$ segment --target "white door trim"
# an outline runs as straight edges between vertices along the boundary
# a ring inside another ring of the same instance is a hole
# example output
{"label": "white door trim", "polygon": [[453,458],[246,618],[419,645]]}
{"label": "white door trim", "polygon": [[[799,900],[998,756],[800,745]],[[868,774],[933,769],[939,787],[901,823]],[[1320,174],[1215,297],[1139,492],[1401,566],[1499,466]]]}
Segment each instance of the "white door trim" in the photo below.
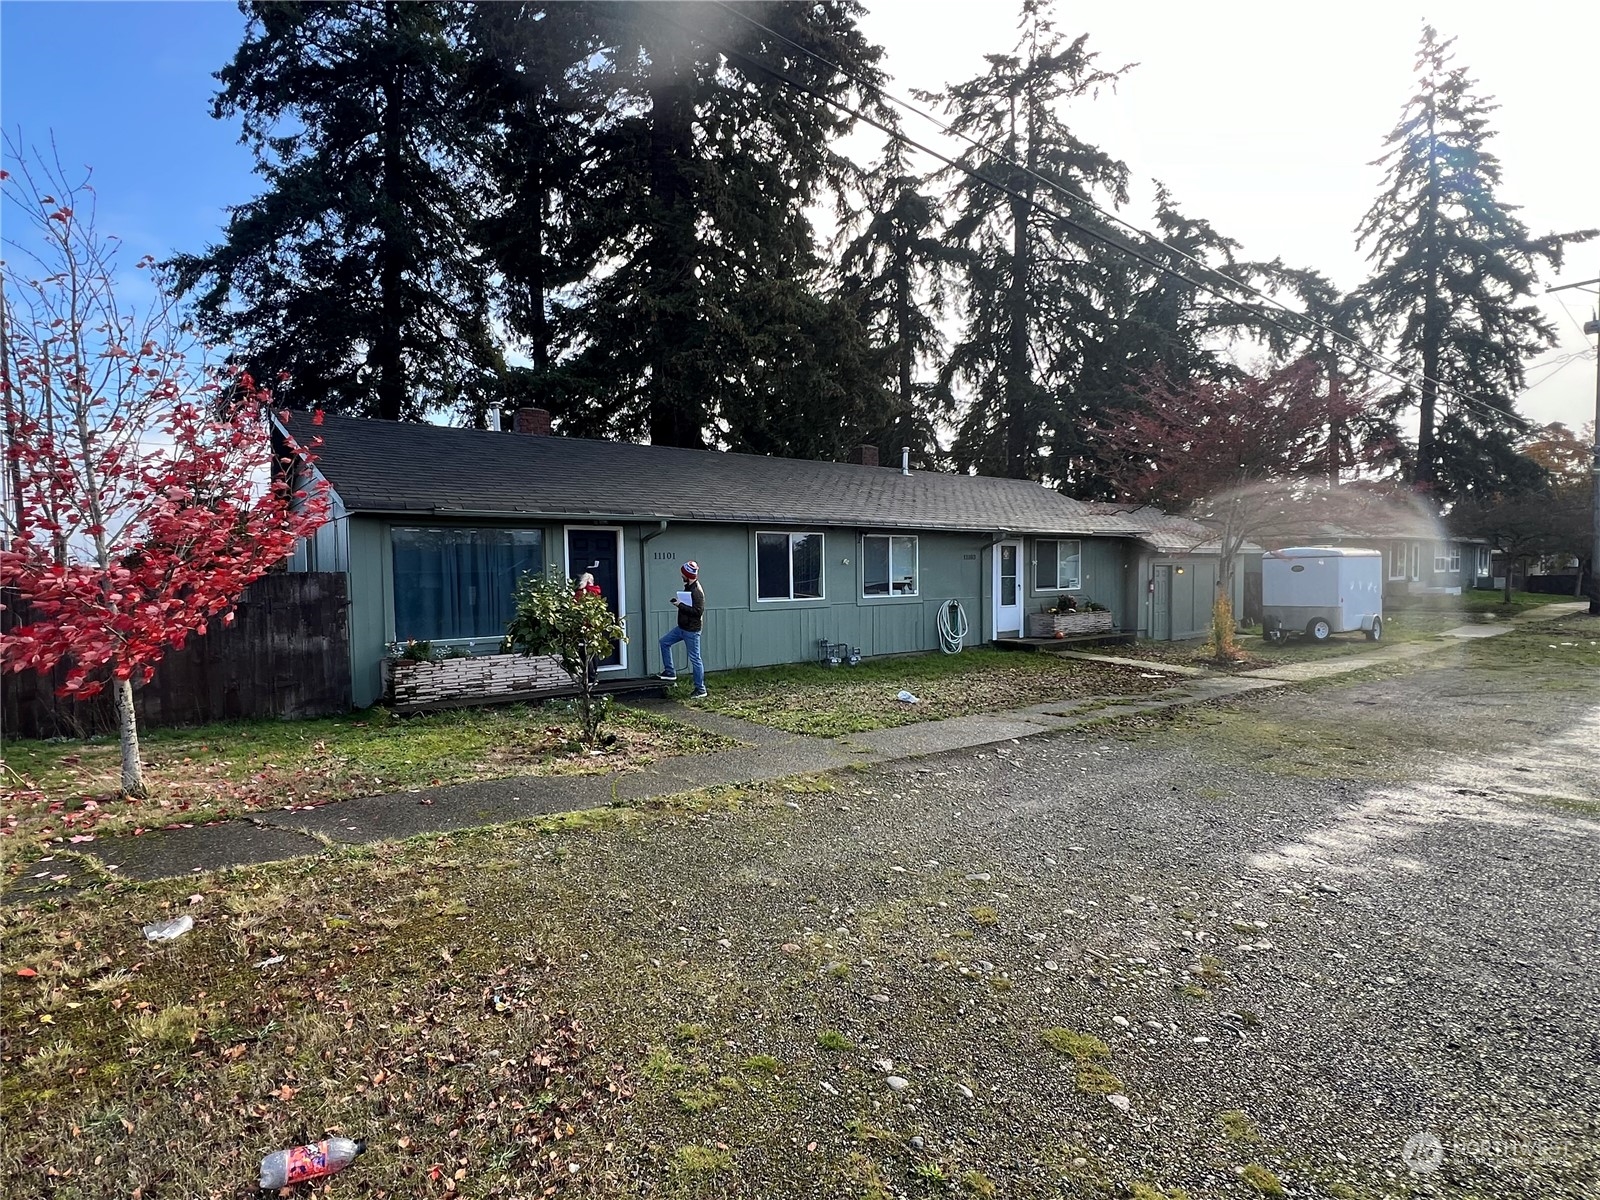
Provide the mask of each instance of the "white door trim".
{"label": "white door trim", "polygon": [[[612,532],[615,538],[617,573],[617,595],[615,599],[619,618],[626,631],[626,564],[624,550],[623,527],[612,525],[563,525],[562,532],[563,570],[569,579],[575,578],[584,568],[574,571],[570,558],[570,544],[568,535],[570,531],[599,532]],[[619,645],[619,664],[598,667],[599,672],[626,672],[628,664],[628,641],[625,636]]]}
{"label": "white door trim", "polygon": [[1017,617],[1015,625],[1019,635],[1024,635],[1024,579],[1023,546],[1021,539],[1008,539],[994,544],[992,548],[992,566],[991,641],[1000,636],[1001,622],[1001,567],[1003,547],[1012,546],[1016,551],[1017,586],[1016,599],[1015,607]]}

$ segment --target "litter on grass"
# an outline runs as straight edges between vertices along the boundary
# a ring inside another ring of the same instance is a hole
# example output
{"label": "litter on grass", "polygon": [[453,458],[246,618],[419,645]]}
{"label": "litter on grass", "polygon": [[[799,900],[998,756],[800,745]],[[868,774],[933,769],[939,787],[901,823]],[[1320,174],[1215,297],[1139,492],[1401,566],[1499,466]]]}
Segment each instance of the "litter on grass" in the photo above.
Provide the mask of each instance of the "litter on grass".
{"label": "litter on grass", "polygon": [[192,917],[185,915],[170,920],[148,924],[143,927],[143,933],[148,941],[156,942],[176,940],[192,930],[194,922]]}
{"label": "litter on grass", "polygon": [[920,702],[918,697],[906,690],[901,690],[897,696],[898,700],[905,703],[915,704]]}

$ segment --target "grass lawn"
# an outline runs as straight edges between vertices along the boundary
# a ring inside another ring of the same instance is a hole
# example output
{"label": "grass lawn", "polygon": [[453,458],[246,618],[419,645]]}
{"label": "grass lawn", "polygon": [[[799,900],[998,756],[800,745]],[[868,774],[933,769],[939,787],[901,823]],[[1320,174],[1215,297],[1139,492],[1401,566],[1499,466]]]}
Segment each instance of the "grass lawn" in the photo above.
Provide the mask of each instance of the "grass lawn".
{"label": "grass lawn", "polygon": [[[702,704],[714,711],[799,734],[834,736],[976,713],[1002,711],[1055,700],[1137,695],[1170,687],[1170,679],[1145,679],[1136,671],[1035,654],[972,647],[957,655],[930,654],[868,660],[855,667],[805,664],[717,673],[708,682],[710,698]],[[896,699],[901,690],[909,691],[919,699],[914,705]],[[688,685],[680,681],[674,692],[686,694]]]}
{"label": "grass lawn", "polygon": [[1503,590],[1468,590],[1459,596],[1418,597],[1397,612],[1429,611],[1448,612],[1463,612],[1507,617],[1551,604],[1572,603],[1586,598],[1562,595],[1513,591],[1510,603],[1505,603]]}
{"label": "grass lawn", "polygon": [[591,755],[574,750],[576,721],[569,703],[558,701],[539,706],[512,705],[399,718],[380,708],[319,720],[222,723],[186,729],[153,729],[141,732],[141,748],[152,796],[141,803],[117,798],[121,756],[116,738],[7,742],[4,761],[13,790],[7,796],[4,833],[16,843],[71,845],[99,834],[219,820],[266,808],[308,805],[417,787],[519,775],[609,772],[670,756],[726,748],[732,740],[637,710],[615,708],[603,729],[618,739],[606,753]]}

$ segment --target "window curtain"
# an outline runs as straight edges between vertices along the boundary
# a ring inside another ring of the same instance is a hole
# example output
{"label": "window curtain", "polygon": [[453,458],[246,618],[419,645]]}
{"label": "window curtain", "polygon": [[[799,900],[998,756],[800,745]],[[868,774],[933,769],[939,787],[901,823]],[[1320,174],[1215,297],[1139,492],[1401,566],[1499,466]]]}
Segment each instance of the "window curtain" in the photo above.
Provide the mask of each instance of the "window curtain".
{"label": "window curtain", "polygon": [[525,572],[543,569],[541,531],[449,528],[393,528],[392,535],[394,578],[395,637],[399,640],[455,640],[501,636],[512,616],[515,584]]}

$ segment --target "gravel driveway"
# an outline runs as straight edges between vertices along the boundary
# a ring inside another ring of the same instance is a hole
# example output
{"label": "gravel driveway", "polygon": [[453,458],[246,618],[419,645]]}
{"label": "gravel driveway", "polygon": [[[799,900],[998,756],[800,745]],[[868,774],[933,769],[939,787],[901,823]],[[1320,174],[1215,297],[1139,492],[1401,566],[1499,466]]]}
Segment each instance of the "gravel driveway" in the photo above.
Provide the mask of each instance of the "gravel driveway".
{"label": "gravel driveway", "polygon": [[[628,1105],[622,1142],[662,1149],[690,1141],[729,1148],[737,1184],[719,1167],[728,1195],[905,1194],[948,1186],[1020,1196],[1327,1196],[1600,1197],[1600,1007],[1594,982],[1600,932],[1600,692],[1579,687],[1517,704],[1449,663],[1377,682],[1277,694],[1116,736],[1055,735],[848,776],[832,792],[796,795],[786,807],[667,823],[606,841],[560,867],[596,886],[571,925],[592,961],[623,970],[598,973],[580,1004],[679,1061]],[[710,1079],[756,1050],[785,1064],[781,1090],[682,1093],[683,1079]],[[1302,731],[1297,750],[1280,756],[1253,737],[1262,727]],[[623,1172],[649,1188],[669,1157]],[[851,1051],[818,1049],[818,1031],[841,1033]]]}

